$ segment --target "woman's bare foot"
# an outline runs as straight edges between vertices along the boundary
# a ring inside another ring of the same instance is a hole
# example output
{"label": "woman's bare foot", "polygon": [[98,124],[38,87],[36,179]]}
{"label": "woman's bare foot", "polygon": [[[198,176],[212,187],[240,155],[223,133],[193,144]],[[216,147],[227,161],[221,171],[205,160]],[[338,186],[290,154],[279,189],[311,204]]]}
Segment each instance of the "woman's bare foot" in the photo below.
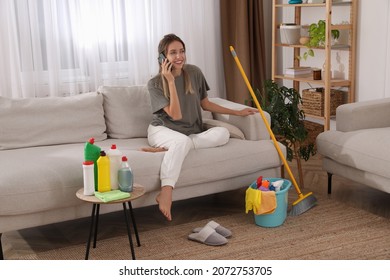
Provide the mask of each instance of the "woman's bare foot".
{"label": "woman's bare foot", "polygon": [[154,153],[159,152],[164,152],[168,150],[162,147],[144,147],[140,149],[145,152],[150,152]]}
{"label": "woman's bare foot", "polygon": [[171,186],[163,186],[161,189],[161,191],[156,198],[156,202],[159,204],[159,208],[162,213],[167,219],[169,221],[173,220],[172,219],[171,215],[172,195],[173,187]]}

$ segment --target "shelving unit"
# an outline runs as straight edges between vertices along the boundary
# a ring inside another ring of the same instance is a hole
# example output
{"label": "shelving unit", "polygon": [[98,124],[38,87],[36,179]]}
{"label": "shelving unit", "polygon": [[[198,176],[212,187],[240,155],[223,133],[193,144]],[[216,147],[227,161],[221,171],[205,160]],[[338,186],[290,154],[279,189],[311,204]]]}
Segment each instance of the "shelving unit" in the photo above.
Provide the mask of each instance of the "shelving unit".
{"label": "shelving unit", "polygon": [[[311,117],[322,120],[324,125],[324,130],[330,130],[330,103],[331,89],[337,87],[344,87],[348,88],[347,95],[347,102],[355,102],[355,64],[356,28],[357,6],[357,0],[353,0],[340,2],[335,2],[328,0],[324,3],[316,4],[288,4],[288,0],[273,0],[273,22],[272,45],[272,79],[290,80],[293,81],[293,87],[299,92],[301,83],[308,83],[324,88],[324,108],[323,117],[305,115]],[[279,30],[282,19],[278,19],[278,13],[280,9],[294,9],[294,24],[301,25],[302,16],[306,9],[311,7],[317,9],[322,9],[324,13],[324,18],[320,17],[318,19],[324,19],[326,23],[326,38],[324,47],[313,48],[316,52],[320,51],[325,52],[324,73],[323,71],[322,80],[315,80],[310,76],[300,76],[296,77],[286,76],[283,73],[283,69],[278,69],[278,58],[283,60],[283,57],[278,57],[277,52],[277,48],[292,48],[294,56],[292,67],[299,67],[301,62],[298,58],[301,50],[307,47],[303,45],[291,45],[278,43],[277,40],[279,34]],[[335,50],[342,50],[348,52],[348,77],[345,79],[331,79],[331,59]],[[345,24],[332,24],[332,11],[337,6],[349,6],[349,23]],[[331,46],[331,30],[348,30],[348,44],[339,46]]]}

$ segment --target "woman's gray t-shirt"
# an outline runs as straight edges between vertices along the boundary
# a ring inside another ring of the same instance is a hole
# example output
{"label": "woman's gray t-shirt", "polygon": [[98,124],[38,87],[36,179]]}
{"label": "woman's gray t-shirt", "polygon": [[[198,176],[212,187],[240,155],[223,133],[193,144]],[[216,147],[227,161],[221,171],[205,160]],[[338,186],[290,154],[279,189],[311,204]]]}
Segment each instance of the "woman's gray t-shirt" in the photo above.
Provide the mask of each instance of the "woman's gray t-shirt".
{"label": "woman's gray t-shirt", "polygon": [[151,125],[157,126],[161,125],[182,133],[188,135],[203,132],[202,111],[200,103],[202,99],[206,98],[209,87],[203,74],[197,66],[186,64],[184,70],[189,74],[194,92],[193,94],[189,93],[185,93],[184,77],[183,73],[174,79],[182,113],[182,120],[174,120],[162,109],[169,104],[169,100],[164,96],[162,86],[161,75],[158,75],[149,80],[148,85],[147,84],[151,99],[151,105],[153,114],[153,118]]}

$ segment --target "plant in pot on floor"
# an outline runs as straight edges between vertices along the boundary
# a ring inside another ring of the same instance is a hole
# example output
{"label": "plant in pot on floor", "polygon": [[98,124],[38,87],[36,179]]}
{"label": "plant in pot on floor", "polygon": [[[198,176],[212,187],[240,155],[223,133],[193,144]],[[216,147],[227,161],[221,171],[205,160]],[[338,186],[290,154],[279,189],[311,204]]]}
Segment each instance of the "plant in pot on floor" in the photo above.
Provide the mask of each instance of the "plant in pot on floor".
{"label": "plant in pot on floor", "polygon": [[287,150],[287,160],[291,162],[294,157],[297,161],[297,165],[299,174],[300,185],[303,186],[303,177],[301,159],[307,160],[316,153],[314,142],[315,140],[310,139],[309,134],[304,122],[305,115],[303,110],[301,109],[302,99],[299,93],[293,88],[288,88],[284,86],[280,86],[275,82],[271,80],[266,80],[264,86],[263,92],[260,92],[258,88],[255,93],[261,105],[262,109],[270,114],[271,118],[271,128],[277,140],[286,146]]}
{"label": "plant in pot on floor", "polygon": [[[309,56],[314,57],[314,53],[313,48],[320,47],[324,47],[325,45],[325,40],[326,24],[325,20],[319,20],[318,23],[314,23],[310,24],[309,29],[308,27],[309,38],[305,45],[308,48],[303,54],[300,58],[303,58],[305,61]],[[331,35],[334,40],[338,40],[338,39],[340,35],[340,31],[335,29],[336,30],[331,30]]]}

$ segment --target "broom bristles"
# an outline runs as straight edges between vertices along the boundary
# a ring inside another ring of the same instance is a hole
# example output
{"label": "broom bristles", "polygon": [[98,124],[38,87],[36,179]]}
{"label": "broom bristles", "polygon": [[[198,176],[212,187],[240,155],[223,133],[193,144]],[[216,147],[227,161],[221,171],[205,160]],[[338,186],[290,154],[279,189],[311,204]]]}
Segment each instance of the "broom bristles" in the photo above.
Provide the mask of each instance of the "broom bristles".
{"label": "broom bristles", "polygon": [[309,210],[315,206],[317,202],[317,199],[311,194],[313,193],[309,193],[303,198],[298,199],[298,201],[294,202],[291,209],[290,214],[292,216],[297,216]]}

